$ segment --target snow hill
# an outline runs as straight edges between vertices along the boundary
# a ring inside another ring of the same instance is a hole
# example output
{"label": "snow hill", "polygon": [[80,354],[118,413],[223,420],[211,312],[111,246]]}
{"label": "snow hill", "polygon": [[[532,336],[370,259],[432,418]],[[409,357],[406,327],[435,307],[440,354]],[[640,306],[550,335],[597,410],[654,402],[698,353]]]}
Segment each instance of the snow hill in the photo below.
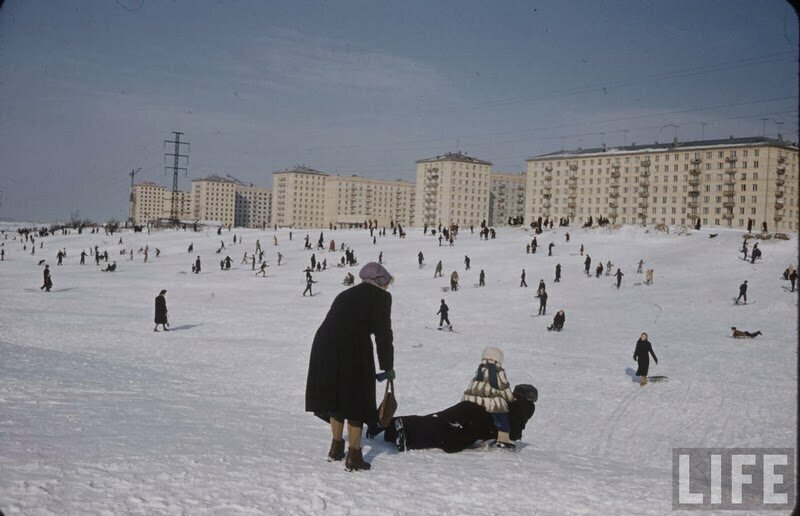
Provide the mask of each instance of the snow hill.
{"label": "snow hill", "polygon": [[[510,383],[531,383],[539,389],[539,403],[517,452],[469,450],[452,456],[436,450],[400,453],[381,439],[364,440],[365,457],[374,464],[371,472],[345,473],[342,463],[326,463],[330,429],[303,408],[307,363],[313,336],[349,270],[357,276],[358,268],[334,268],[342,253],[316,252],[318,259],[328,258],[329,270],[315,274],[315,297],[301,297],[310,252],[301,249],[306,232],[315,244],[320,231],[261,231],[164,231],[108,236],[75,233],[38,239],[35,257],[10,236],[5,240],[6,262],[0,262],[0,510],[10,514],[598,514],[671,512],[672,447],[793,447],[795,430],[797,298],[780,275],[796,259],[797,239],[760,241],[764,259],[754,265],[741,259],[742,232],[714,229],[680,236],[627,227],[620,230],[564,228],[538,235],[538,253],[524,253],[532,235],[523,229],[498,228],[497,240],[484,241],[464,230],[453,247],[439,247],[437,240],[411,228],[405,240],[387,235],[373,245],[367,230],[325,231],[325,238],[351,246],[362,265],[383,251],[385,267],[396,277],[392,292],[399,414],[426,414],[458,402],[487,344],[501,347]],[[669,381],[640,388],[633,376],[635,340],[645,330],[659,358],[650,375],[669,375]],[[610,260],[625,273],[620,291],[611,276],[586,278],[578,251],[582,243],[595,264]],[[89,256],[85,266],[78,265],[80,251],[96,245],[118,263],[117,273],[102,273]],[[172,332],[153,333],[153,299],[165,288]],[[255,278],[250,266],[240,264],[244,252],[251,254],[259,238],[269,265],[267,278]],[[436,332],[439,299],[446,298],[456,333]],[[548,316],[536,317],[535,288],[542,277],[548,286]],[[42,257],[51,265],[54,292],[40,292]],[[635,266],[641,258],[655,271],[654,284],[646,287]],[[564,332],[545,331],[558,308],[567,311]],[[764,333],[755,340],[735,340],[730,335],[730,326]],[[442,292],[452,270],[460,271],[462,291]],[[748,306],[734,306],[739,284],[749,279]],[[149,263],[137,252],[132,262],[119,251],[150,245]],[[232,271],[220,271],[219,261],[228,253],[235,263]],[[203,260],[203,274],[189,273],[196,255]],[[434,265],[443,259],[445,278],[433,279]],[[64,266],[55,266],[57,249],[68,249]],[[562,283],[552,283],[556,262],[562,265]],[[521,269],[526,268],[529,288],[518,288]],[[480,269],[486,272],[486,288],[476,288]],[[417,252],[425,254],[425,267],[417,267]],[[464,271],[464,255],[471,256],[471,271]],[[553,257],[547,257],[547,243],[556,242]],[[284,254],[284,265],[276,266],[276,251]],[[222,238],[228,249],[215,255]],[[231,245],[235,233],[244,243]]]}

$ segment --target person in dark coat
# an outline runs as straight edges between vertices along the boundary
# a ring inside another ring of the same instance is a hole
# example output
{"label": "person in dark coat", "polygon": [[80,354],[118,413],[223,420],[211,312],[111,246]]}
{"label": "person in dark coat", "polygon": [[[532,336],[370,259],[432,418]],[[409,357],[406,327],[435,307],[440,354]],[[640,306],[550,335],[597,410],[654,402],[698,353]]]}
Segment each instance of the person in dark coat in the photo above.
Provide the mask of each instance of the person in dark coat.
{"label": "person in dark coat", "polygon": [[[384,432],[384,441],[394,443],[399,451],[437,448],[449,453],[456,453],[471,447],[475,442],[496,439],[498,430],[494,423],[493,416],[478,404],[468,401],[463,401],[439,412],[423,416],[412,415],[393,418],[392,423]],[[514,401],[508,403],[510,426],[509,436],[512,441],[522,439],[522,433],[535,411],[535,404],[538,400],[538,390],[531,385],[521,384],[514,387]]]}
{"label": "person in dark coat", "polygon": [[548,331],[561,331],[565,322],[565,314],[563,310],[559,310],[554,317],[553,323],[548,328],[547,326]]}
{"label": "person in dark coat", "polygon": [[540,305],[539,308],[538,314],[541,315],[545,315],[546,313],[546,307],[548,295],[546,291],[542,290],[538,296]]}
{"label": "person in dark coat", "polygon": [[555,270],[555,278],[554,282],[560,282],[561,274],[561,265],[559,264],[557,264]]}
{"label": "person in dark coat", "polygon": [[44,289],[46,292],[50,292],[53,284],[50,272],[49,265],[45,265],[45,268],[43,272],[43,284],[40,290]]}
{"label": "person in dark coat", "polygon": [[420,251],[417,256],[418,258],[418,263],[419,267],[422,267],[424,261],[424,257],[422,252]]}
{"label": "person in dark coat", "polygon": [[739,290],[739,295],[736,300],[736,304],[739,304],[740,299],[743,299],[745,304],[747,303],[747,280],[745,280],[743,284],[740,285]]}
{"label": "person in dark coat", "polygon": [[552,248],[553,248],[555,244],[551,242],[548,246],[548,256],[552,256]]}
{"label": "person in dark coat", "polygon": [[[479,276],[479,286],[481,287],[485,286],[485,274],[484,270],[481,270]],[[793,284],[794,287],[794,282],[792,282]]]}
{"label": "person in dark coat", "polygon": [[198,274],[201,272],[201,262],[199,256],[196,259],[195,264],[194,271],[197,275]]}
{"label": "person in dark coat", "polygon": [[159,295],[155,299],[155,317],[154,319],[155,323],[154,332],[158,332],[158,325],[162,324],[164,331],[169,331],[168,324],[166,300],[165,299],[166,290],[161,290]]}
{"label": "person in dark coat", "polygon": [[587,254],[584,262],[585,268],[585,272],[587,276],[590,274],[591,261],[591,257]]}
{"label": "person in dark coat", "polygon": [[440,319],[439,328],[441,329],[444,323],[446,322],[448,327],[452,328],[451,324],[448,317],[449,309],[448,305],[445,302],[442,298],[439,311],[438,310],[437,315],[440,315]]}
{"label": "person in dark coat", "polygon": [[791,283],[791,292],[795,292],[795,286],[797,279],[797,275],[798,277],[797,271],[793,269],[791,273],[789,274],[788,278]]}
{"label": "person in dark coat", "polygon": [[394,379],[394,353],[391,320],[392,296],[386,291],[393,279],[386,269],[372,261],[362,268],[359,275],[363,282],[338,294],[324,320],[315,335],[311,351],[306,387],[305,410],[314,414],[330,424],[333,439],[328,456],[328,461],[338,461],[345,458],[343,434],[345,420],[348,425],[348,448],[345,464],[347,470],[368,470],[372,466],[363,460],[361,449],[362,425],[377,425],[377,413],[375,391],[376,370],[373,355],[373,345],[371,335],[375,335],[375,345],[380,369],[387,372],[388,379]]}
{"label": "person in dark coat", "polygon": [[526,278],[526,274],[525,269],[522,269],[521,278],[520,287],[525,287],[527,288]]}
{"label": "person in dark coat", "polygon": [[624,275],[621,271],[619,267],[616,272],[615,275],[617,279],[616,287],[619,289],[620,288],[621,280]]}
{"label": "person in dark coat", "polygon": [[637,361],[638,365],[636,376],[639,376],[640,380],[640,386],[643,386],[647,384],[647,377],[649,369],[649,355],[652,355],[654,361],[657,365],[658,360],[648,339],[647,333],[642,333],[636,344],[635,350],[633,356],[634,361]]}

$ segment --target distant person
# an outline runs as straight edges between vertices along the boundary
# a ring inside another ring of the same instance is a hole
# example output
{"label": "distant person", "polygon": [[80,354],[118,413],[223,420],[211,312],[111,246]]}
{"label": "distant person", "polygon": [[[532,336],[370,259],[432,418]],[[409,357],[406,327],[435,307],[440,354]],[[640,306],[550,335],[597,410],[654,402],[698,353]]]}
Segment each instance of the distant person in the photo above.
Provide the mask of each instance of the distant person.
{"label": "distant person", "polygon": [[636,374],[640,379],[640,386],[643,386],[647,384],[647,378],[649,370],[649,357],[651,354],[655,362],[657,365],[658,360],[648,339],[647,333],[642,333],[636,344],[636,347],[633,356],[634,361],[637,361],[638,367]]}
{"label": "distant person", "polygon": [[155,299],[155,317],[154,319],[155,323],[154,332],[159,332],[158,327],[160,323],[165,331],[169,331],[168,324],[166,300],[165,299],[166,290],[161,290],[159,294]]}

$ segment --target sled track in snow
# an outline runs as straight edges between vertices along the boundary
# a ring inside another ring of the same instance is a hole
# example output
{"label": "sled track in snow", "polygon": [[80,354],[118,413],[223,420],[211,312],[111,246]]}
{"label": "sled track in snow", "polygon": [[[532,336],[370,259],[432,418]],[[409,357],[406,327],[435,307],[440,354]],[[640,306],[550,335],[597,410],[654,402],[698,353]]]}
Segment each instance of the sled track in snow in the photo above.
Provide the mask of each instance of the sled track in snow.
{"label": "sled track in snow", "polygon": [[624,398],[604,421],[600,443],[598,447],[598,454],[603,456],[610,441],[632,402],[640,396],[644,392],[644,388],[635,385],[636,390]]}

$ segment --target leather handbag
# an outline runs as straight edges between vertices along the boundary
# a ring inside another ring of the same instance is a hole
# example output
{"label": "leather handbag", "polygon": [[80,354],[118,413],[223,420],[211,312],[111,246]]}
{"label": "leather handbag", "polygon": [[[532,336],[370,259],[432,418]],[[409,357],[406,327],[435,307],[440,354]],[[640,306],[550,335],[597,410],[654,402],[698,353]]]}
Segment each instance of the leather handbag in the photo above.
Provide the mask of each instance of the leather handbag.
{"label": "leather handbag", "polygon": [[381,428],[388,428],[397,408],[397,402],[395,396],[393,380],[388,380],[383,400],[378,408],[378,422]]}

